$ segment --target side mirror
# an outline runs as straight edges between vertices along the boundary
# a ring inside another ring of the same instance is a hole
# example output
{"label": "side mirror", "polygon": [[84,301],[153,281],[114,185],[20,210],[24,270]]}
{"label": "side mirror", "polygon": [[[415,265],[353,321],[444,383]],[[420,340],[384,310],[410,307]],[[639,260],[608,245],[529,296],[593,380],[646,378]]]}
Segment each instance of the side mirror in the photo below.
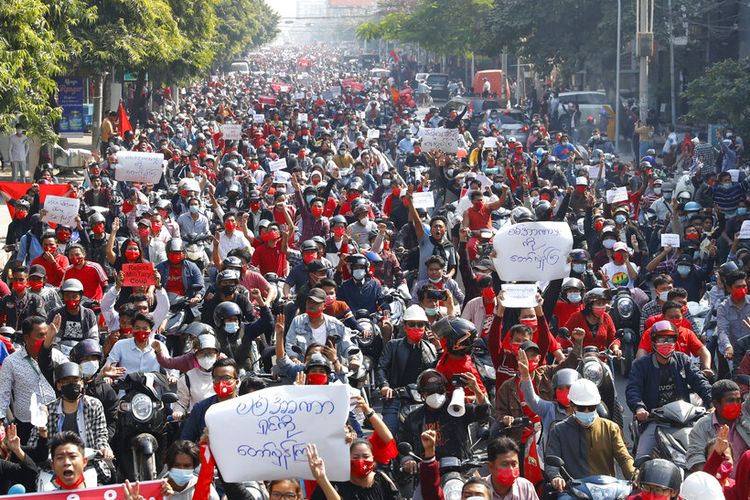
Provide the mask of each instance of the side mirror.
{"label": "side mirror", "polygon": [[170,403],[168,404],[174,403],[178,401],[177,395],[171,392],[167,392],[162,394],[161,399],[163,403]]}
{"label": "side mirror", "polygon": [[552,455],[549,455],[545,457],[545,462],[551,466],[561,468],[559,467],[564,467],[564,462],[560,457]]}

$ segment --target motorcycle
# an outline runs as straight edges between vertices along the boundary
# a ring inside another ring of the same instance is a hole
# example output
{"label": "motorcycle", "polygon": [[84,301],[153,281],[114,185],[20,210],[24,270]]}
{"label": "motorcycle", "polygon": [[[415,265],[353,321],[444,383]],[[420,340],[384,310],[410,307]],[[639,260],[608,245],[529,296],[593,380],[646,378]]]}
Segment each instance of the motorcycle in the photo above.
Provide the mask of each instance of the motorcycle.
{"label": "motorcycle", "polygon": [[478,338],[475,342],[472,351],[472,361],[476,367],[481,377],[482,382],[488,393],[488,401],[495,401],[495,388],[496,372],[486,342],[484,338]]}
{"label": "motorcycle", "polygon": [[168,415],[172,412],[165,405],[177,402],[177,395],[171,392],[164,392],[169,387],[165,375],[154,373],[133,373],[126,375],[119,387],[126,392],[119,402],[115,440],[115,445],[119,463],[119,468],[124,477],[132,481],[155,480],[163,461],[156,456],[157,450],[164,450],[166,446]]}
{"label": "motorcycle", "polygon": [[[170,292],[168,294],[170,306],[170,312],[167,321],[167,326],[164,333],[166,337],[166,344],[171,355],[178,356],[187,352],[193,347],[185,341],[183,334],[184,327],[194,321],[200,321],[201,315],[200,310],[196,307],[190,307],[188,303],[188,297]],[[197,289],[201,289],[200,285],[194,285]]]}
{"label": "motorcycle", "polygon": [[271,306],[272,314],[276,315],[284,312],[285,301],[283,300],[284,292],[283,287],[285,282],[284,278],[280,277],[275,273],[266,273],[264,277],[271,287],[275,289],[276,293],[275,298]]}
{"label": "motorcycle", "polygon": [[381,307],[388,310],[388,318],[393,327],[393,336],[396,337],[396,333],[402,322],[403,313],[411,302],[411,296],[404,282],[396,288],[384,288],[383,291],[384,298]]}
{"label": "motorcycle", "polygon": [[566,483],[565,491],[558,494],[557,500],[572,500],[577,499],[590,500],[607,499],[618,500],[627,498],[632,493],[632,487],[631,482],[604,475],[593,475],[578,479],[573,479],[564,467],[564,461],[559,457],[551,455],[546,457],[547,463],[560,469],[561,475]]}
{"label": "motorcycle", "polygon": [[614,378],[613,371],[611,367],[614,357],[606,351],[597,351],[595,347],[586,347],[584,351],[583,357],[578,366],[577,371],[585,378],[595,383],[599,390],[602,400],[599,406],[598,412],[600,416],[608,418],[619,425],[622,428],[624,424],[623,415],[623,409],[617,398],[617,393]]}
{"label": "motorcycle", "polygon": [[187,259],[197,265],[202,272],[206,270],[210,262],[211,241],[212,237],[210,234],[206,235],[199,235],[195,233],[190,233],[184,237],[186,255]]}
{"label": "motorcycle", "polygon": [[378,313],[370,314],[369,310],[359,310],[355,312],[355,317],[363,331],[357,333],[354,337],[362,355],[362,364],[354,371],[349,376],[349,381],[352,386],[361,390],[364,394],[367,401],[372,401],[374,382],[375,384],[375,370],[384,345],[382,336],[376,320]]}
{"label": "motorcycle", "polygon": [[[656,426],[656,446],[651,452],[651,457],[667,459],[685,471],[687,470],[687,453],[689,442],[689,435],[696,422],[707,413],[705,408],[678,399],[651,411],[649,417],[644,423],[649,423]],[[637,452],[641,428],[638,421],[634,419],[630,426],[633,439],[633,456]]]}
{"label": "motorcycle", "polygon": [[623,376],[627,377],[635,357],[640,341],[640,310],[633,298],[630,289],[626,287],[619,287],[612,301],[612,305],[610,313],[615,326],[617,338],[621,340],[621,349],[623,353],[623,357],[620,364],[620,369]]}

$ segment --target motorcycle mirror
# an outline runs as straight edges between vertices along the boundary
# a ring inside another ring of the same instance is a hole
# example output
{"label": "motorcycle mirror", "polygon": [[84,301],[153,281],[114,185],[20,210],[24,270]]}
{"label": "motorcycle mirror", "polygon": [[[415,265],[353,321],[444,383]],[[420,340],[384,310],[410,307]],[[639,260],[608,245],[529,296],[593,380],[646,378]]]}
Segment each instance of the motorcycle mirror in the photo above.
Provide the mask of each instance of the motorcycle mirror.
{"label": "motorcycle mirror", "polygon": [[163,403],[170,403],[168,404],[174,403],[178,401],[177,395],[171,392],[167,392],[162,394],[161,399]]}
{"label": "motorcycle mirror", "polygon": [[[548,455],[545,459],[546,463],[554,467],[558,467],[559,468],[564,467],[564,462],[560,457],[552,455]],[[400,444],[399,446],[399,452],[400,450]]]}

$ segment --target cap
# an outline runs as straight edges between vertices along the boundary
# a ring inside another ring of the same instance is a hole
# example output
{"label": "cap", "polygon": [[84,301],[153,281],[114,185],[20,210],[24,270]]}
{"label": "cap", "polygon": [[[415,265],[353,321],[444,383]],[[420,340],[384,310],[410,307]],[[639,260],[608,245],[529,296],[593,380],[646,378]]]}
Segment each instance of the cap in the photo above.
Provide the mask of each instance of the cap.
{"label": "cap", "polygon": [[29,270],[29,277],[35,276],[45,278],[46,276],[46,269],[41,265],[32,265]]}
{"label": "cap", "polygon": [[307,298],[315,302],[320,303],[324,303],[326,299],[326,295],[325,291],[320,288],[316,288],[312,288]]}
{"label": "cap", "polygon": [[330,269],[325,263],[321,260],[316,259],[311,261],[307,264],[306,268],[308,272],[318,272]]}
{"label": "cap", "polygon": [[138,221],[138,225],[141,226],[146,226],[150,228],[152,227],[151,221],[150,220],[146,218],[143,218]]}
{"label": "cap", "polygon": [[613,247],[613,251],[628,251],[628,247],[626,243],[622,242],[616,242]]}
{"label": "cap", "polygon": [[527,340],[520,345],[520,349],[524,351],[526,351],[530,349],[535,349],[540,353],[542,352],[541,351],[537,344],[530,340]]}

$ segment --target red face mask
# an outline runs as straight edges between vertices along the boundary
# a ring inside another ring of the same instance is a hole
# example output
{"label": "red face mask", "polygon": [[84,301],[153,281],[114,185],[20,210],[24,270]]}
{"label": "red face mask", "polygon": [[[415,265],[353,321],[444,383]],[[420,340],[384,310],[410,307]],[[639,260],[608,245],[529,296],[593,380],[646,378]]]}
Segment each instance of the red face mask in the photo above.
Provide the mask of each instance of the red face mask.
{"label": "red face mask", "polygon": [[640,494],[642,500],[669,500],[670,497],[668,495],[664,495],[658,494],[651,492],[641,492]]}
{"label": "red face mask", "polygon": [[747,287],[742,287],[744,288],[732,288],[731,295],[732,299],[736,301],[740,301],[745,299],[745,297],[747,294]]}
{"label": "red face mask", "polygon": [[624,255],[623,255],[618,252],[613,255],[613,262],[617,265],[622,265],[624,262]]}
{"label": "red face mask", "polygon": [[517,343],[512,343],[510,346],[510,348],[511,352],[517,356],[520,349],[520,345],[522,345]]}
{"label": "red face mask", "polygon": [[520,475],[520,471],[518,467],[514,467],[510,468],[497,469],[494,473],[494,478],[500,485],[508,487],[513,485],[515,481]]}
{"label": "red face mask", "polygon": [[32,351],[35,352],[39,352],[43,344],[44,340],[45,339],[38,339],[36,340],[35,340],[32,346]]}
{"label": "red face mask", "polygon": [[55,254],[57,251],[57,245],[45,245],[44,247],[44,251],[49,253],[51,254]]}
{"label": "red face mask", "polygon": [[132,327],[121,327],[119,331],[121,337],[124,338],[130,338],[132,335]]}
{"label": "red face mask", "polygon": [[597,233],[600,233],[602,230],[604,226],[604,221],[603,219],[599,219],[594,222],[593,226]]}
{"label": "red face mask", "polygon": [[343,237],[346,231],[346,228],[342,227],[334,227],[333,230],[334,236],[338,238],[339,238]]}
{"label": "red face mask", "polygon": [[140,228],[139,226],[138,230],[138,234],[141,239],[145,239],[149,237],[150,233],[150,229],[146,227],[144,228]]}
{"label": "red face mask", "polygon": [[216,382],[212,385],[217,396],[222,397],[226,397],[232,394],[234,390],[234,385],[232,381],[227,381],[221,380],[223,381]]}
{"label": "red face mask", "polygon": [[103,223],[98,223],[93,225],[91,229],[94,234],[99,235],[103,234],[105,232],[105,228]]}
{"label": "red face mask", "polygon": [[125,256],[126,260],[130,261],[134,261],[140,257],[140,252],[137,250],[126,250],[125,252]]}
{"label": "red face mask", "polygon": [[326,295],[325,304],[326,307],[329,307],[334,304],[335,300],[336,300],[335,296],[331,295]]}
{"label": "red face mask", "polygon": [[487,287],[482,290],[482,296],[485,301],[492,301],[495,299],[496,295],[492,287]]}
{"label": "red face mask", "polygon": [[569,393],[570,389],[562,389],[558,388],[555,392],[556,396],[556,400],[557,400],[559,404],[565,407],[570,407]]}
{"label": "red face mask", "polygon": [[14,290],[17,294],[20,294],[24,292],[28,286],[26,282],[21,282],[15,281],[17,282],[13,282],[12,286]]}
{"label": "red face mask", "polygon": [[322,310],[318,311],[307,311],[307,313],[306,313],[310,318],[315,319],[319,318],[323,314]]}
{"label": "red face mask", "polygon": [[530,327],[533,331],[536,331],[538,326],[538,321],[536,317],[534,318],[530,318],[520,319],[520,323],[523,325]]}
{"label": "red face mask", "polygon": [[84,258],[82,257],[71,257],[69,260],[73,266],[79,266],[82,262],[83,264]]}
{"label": "red face mask", "polygon": [[307,385],[328,385],[328,374],[315,373],[313,374],[308,374],[306,378],[307,382]]}
{"label": "red face mask", "polygon": [[147,331],[138,330],[140,331],[135,331],[133,335],[136,341],[140,343],[147,341],[150,335],[150,331],[146,330]]}
{"label": "red face mask", "polygon": [[152,223],[152,230],[153,234],[159,234],[161,230],[162,226],[162,224],[160,223]]}
{"label": "red face mask", "polygon": [[29,281],[28,283],[31,290],[35,292],[39,292],[44,286],[44,281]]}
{"label": "red face mask", "polygon": [[303,261],[307,264],[316,259],[317,255],[315,252],[305,252],[303,255]]}
{"label": "red face mask", "polygon": [[484,204],[484,202],[482,201],[475,201],[473,202],[473,206],[476,210],[480,210],[483,208]]}
{"label": "red face mask", "polygon": [[68,299],[64,300],[65,305],[68,310],[75,310],[79,305],[81,301],[81,299]]}
{"label": "red face mask", "polygon": [[594,315],[600,317],[604,314],[606,310],[606,306],[595,306],[591,308]]}
{"label": "red face mask", "polygon": [[15,218],[18,219],[24,219],[29,214],[25,211],[16,211],[15,214]]}
{"label": "red face mask", "polygon": [[731,403],[723,405],[720,415],[726,420],[733,421],[737,419],[741,415],[742,411],[742,403]]}
{"label": "red face mask", "polygon": [[374,461],[361,459],[350,460],[351,466],[351,475],[357,477],[363,478],[370,474],[374,469]]}
{"label": "red face mask", "polygon": [[324,208],[315,206],[316,207],[311,207],[311,214],[314,216],[312,217],[319,218],[323,213],[323,209]]}
{"label": "red face mask", "polygon": [[[575,186],[575,191],[579,193],[583,193],[586,192],[587,186],[583,185],[579,185]],[[595,225],[596,227],[596,224]]]}
{"label": "red face mask", "polygon": [[424,328],[418,327],[407,327],[406,332],[407,338],[414,343],[421,341],[424,335]]}
{"label": "red face mask", "polygon": [[224,223],[225,230],[228,232],[231,232],[235,230],[236,228],[236,223],[234,222],[228,221]]}
{"label": "red face mask", "polygon": [[355,192],[348,194],[348,201],[350,201],[350,202],[360,197],[360,194],[356,192]]}
{"label": "red face mask", "polygon": [[261,203],[259,202],[250,202],[249,205],[250,209],[254,212],[257,212],[260,208],[261,207]]}
{"label": "red face mask", "polygon": [[70,241],[71,236],[69,232],[65,231],[66,232],[60,232],[56,234],[57,240],[62,243],[66,243]]}
{"label": "red face mask", "polygon": [[173,253],[169,253],[168,256],[168,260],[173,264],[181,264],[184,258],[183,254],[180,252],[175,252]]}
{"label": "red face mask", "polygon": [[656,345],[656,351],[662,356],[666,358],[670,356],[675,350],[675,344],[671,343],[660,343]]}

